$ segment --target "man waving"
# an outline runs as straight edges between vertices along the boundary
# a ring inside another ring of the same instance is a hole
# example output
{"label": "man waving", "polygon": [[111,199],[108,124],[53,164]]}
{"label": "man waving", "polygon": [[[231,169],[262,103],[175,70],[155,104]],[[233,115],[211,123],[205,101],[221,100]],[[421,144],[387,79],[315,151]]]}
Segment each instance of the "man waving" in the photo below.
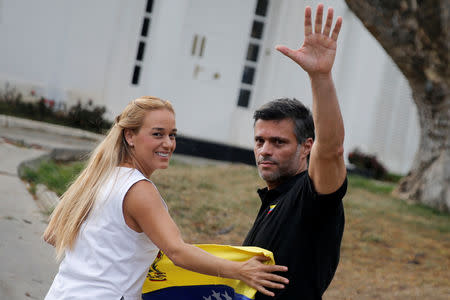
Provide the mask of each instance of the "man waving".
{"label": "man waving", "polygon": [[312,113],[298,100],[285,98],[272,101],[264,105],[254,113],[254,152],[259,174],[267,182],[267,187],[258,191],[262,204],[255,221],[244,242],[245,246],[258,246],[269,250],[274,253],[277,264],[288,266],[289,285],[283,290],[275,292],[275,298],[271,298],[258,293],[255,299],[320,299],[334,276],[339,260],[340,247],[344,226],[344,213],[342,201],[347,188],[346,171],[343,155],[344,127],[331,72],[335,57],[338,37],[343,19],[338,17],[333,30],[333,9],[329,8],[324,26],[322,20],[324,8],[320,3],[317,8],[314,25],[312,23],[312,12],[310,7],[305,8],[305,36],[303,45],[297,50],[290,49],[285,46],[277,46],[276,49],[291,59],[308,73],[311,83],[313,99]]}

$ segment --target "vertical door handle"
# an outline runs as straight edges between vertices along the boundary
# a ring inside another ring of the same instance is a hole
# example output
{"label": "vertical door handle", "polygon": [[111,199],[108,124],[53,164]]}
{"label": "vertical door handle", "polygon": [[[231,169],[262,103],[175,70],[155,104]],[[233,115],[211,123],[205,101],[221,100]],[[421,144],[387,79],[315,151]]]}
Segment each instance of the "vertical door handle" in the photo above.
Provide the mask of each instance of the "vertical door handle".
{"label": "vertical door handle", "polygon": [[196,35],[194,35],[194,38],[192,43],[191,52],[191,56],[194,56],[196,51],[198,36]]}

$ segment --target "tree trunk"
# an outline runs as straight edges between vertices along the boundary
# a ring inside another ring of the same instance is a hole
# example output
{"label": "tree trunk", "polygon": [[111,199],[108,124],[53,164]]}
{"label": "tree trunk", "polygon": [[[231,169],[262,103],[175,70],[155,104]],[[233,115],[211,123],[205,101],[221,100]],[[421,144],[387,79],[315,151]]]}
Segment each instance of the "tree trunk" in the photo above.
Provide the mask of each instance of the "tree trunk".
{"label": "tree trunk", "polygon": [[403,0],[399,1],[383,0],[345,0],[349,7],[358,17],[391,57],[408,80],[418,112],[420,127],[420,144],[411,170],[407,176],[402,179],[394,193],[403,198],[428,205],[444,211],[450,211],[450,73],[448,65],[449,61],[450,39],[450,0]]}

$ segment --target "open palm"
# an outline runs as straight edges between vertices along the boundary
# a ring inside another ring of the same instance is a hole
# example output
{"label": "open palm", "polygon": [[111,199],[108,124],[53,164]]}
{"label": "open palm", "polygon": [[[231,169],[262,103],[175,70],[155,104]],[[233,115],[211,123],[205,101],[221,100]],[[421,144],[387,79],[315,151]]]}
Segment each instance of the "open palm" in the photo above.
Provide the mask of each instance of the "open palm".
{"label": "open palm", "polygon": [[336,53],[337,39],[342,23],[342,17],[337,18],[336,25],[331,33],[331,29],[333,18],[333,8],[328,9],[327,17],[325,25],[322,32],[322,27],[323,5],[319,3],[317,10],[315,19],[314,32],[313,31],[311,16],[312,12],[310,7],[305,8],[305,38],[303,44],[300,49],[296,50],[291,49],[285,46],[277,46],[276,49],[278,50],[301,66],[307,73],[311,75],[331,72]]}

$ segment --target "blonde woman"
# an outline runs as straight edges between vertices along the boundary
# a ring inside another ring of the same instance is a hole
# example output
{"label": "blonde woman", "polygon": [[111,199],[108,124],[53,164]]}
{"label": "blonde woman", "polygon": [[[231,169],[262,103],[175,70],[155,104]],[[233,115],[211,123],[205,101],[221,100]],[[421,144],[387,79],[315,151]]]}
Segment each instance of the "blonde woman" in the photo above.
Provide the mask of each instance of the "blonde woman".
{"label": "blonde woman", "polygon": [[59,270],[45,299],[141,299],[141,289],[149,264],[154,260],[160,248],[178,266],[204,274],[239,279],[263,293],[270,296],[275,295],[266,288],[282,289],[288,280],[271,272],[286,271],[287,267],[263,265],[264,257],[255,257],[245,262],[234,262],[216,257],[194,246],[184,242],[176,225],[168,213],[167,208],[156,187],[149,179],[155,170],[167,168],[176,144],[175,114],[170,102],[152,97],[141,97],[131,102],[116,119],[115,123],[102,143],[95,149],[88,162],[86,167],[62,197],[60,203],[55,209],[44,235],[45,240],[56,247],[57,258],[62,258]]}

